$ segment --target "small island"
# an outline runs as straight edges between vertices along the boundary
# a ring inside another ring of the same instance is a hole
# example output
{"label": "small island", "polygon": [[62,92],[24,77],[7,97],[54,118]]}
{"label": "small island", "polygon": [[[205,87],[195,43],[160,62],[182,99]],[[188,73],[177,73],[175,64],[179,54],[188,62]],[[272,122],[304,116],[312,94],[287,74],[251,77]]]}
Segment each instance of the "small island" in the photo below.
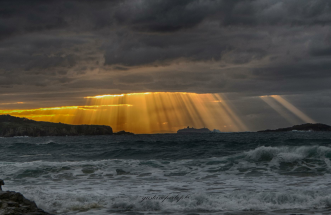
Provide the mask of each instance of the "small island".
{"label": "small island", "polygon": [[281,128],[273,130],[268,129],[268,130],[257,131],[260,132],[280,132],[297,131],[320,131],[327,132],[331,131],[331,126],[325,124],[317,123],[306,123],[306,124],[291,126],[293,127]]}
{"label": "small island", "polygon": [[9,115],[0,115],[0,137],[28,136],[32,137],[47,136],[72,136],[95,135],[113,135],[113,131],[110,126],[100,125],[72,125],[60,123],[56,123],[36,121],[25,118],[16,117]]}

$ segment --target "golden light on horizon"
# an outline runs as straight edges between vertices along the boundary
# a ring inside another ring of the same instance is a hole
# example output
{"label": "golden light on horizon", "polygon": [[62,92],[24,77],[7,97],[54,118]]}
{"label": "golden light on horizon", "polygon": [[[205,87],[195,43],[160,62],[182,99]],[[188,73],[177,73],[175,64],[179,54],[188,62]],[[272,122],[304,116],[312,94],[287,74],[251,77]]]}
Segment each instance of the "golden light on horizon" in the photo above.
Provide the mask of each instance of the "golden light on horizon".
{"label": "golden light on horizon", "polygon": [[297,120],[286,112],[283,108],[290,112],[295,116],[304,122],[309,123],[315,123],[315,121],[304,113],[282,97],[283,96],[275,95],[272,95],[268,96],[261,96],[259,97],[289,122],[293,124],[298,124],[298,120]]}
{"label": "golden light on horizon", "polygon": [[15,116],[28,118],[40,121],[60,122],[70,124],[89,124],[108,125],[112,127],[114,131],[118,131],[123,130],[136,133],[161,133],[174,132],[187,126],[198,128],[206,127],[210,129],[217,129],[228,132],[241,131],[247,131],[248,129],[236,114],[230,103],[226,100],[222,94],[203,94],[172,92],[147,92],[143,93],[137,93],[91,96],[85,97],[86,101],[86,106],[66,106],[19,110],[0,110],[0,114],[9,114]]}
{"label": "golden light on horizon", "polygon": [[25,102],[15,102],[13,103],[0,103],[0,105],[7,105],[20,104],[25,104]]}
{"label": "golden light on horizon", "polygon": [[[146,92],[144,93],[136,93],[120,94],[113,94],[103,95],[93,96],[83,97],[85,98],[89,98],[100,99],[110,97],[121,97],[125,96],[138,95],[144,94],[144,95],[148,94],[152,94],[150,92]],[[154,94],[155,94],[159,92],[154,92]]]}

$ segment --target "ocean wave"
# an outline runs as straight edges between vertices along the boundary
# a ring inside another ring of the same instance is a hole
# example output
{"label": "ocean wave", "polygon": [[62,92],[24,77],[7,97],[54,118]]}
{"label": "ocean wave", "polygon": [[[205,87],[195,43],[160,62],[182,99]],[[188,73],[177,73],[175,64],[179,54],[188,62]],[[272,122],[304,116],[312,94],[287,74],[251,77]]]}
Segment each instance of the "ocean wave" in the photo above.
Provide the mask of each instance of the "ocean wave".
{"label": "ocean wave", "polygon": [[321,174],[322,173],[330,172],[331,168],[330,169],[331,148],[323,146],[307,146],[291,147],[287,146],[277,147],[266,147],[262,146],[244,153],[245,159],[250,162],[259,163],[262,165],[266,163],[271,167],[276,167],[276,169],[291,172],[301,172]]}
{"label": "ocean wave", "polygon": [[113,209],[124,211],[174,211],[172,212],[181,211],[193,211],[197,212],[202,211],[207,212],[230,211],[268,211],[286,209],[323,209],[331,207],[331,195],[323,195],[313,192],[302,192],[298,191],[294,192],[248,192],[239,191],[229,194],[219,194],[215,195],[203,194],[193,194],[187,199],[181,200],[177,202],[176,200],[167,200],[163,202],[158,200],[147,200],[142,202],[142,197],[137,197],[125,199],[115,199],[108,205]]}
{"label": "ocean wave", "polygon": [[[324,192],[305,191],[297,190],[273,192],[245,191],[239,191],[223,194],[191,193],[178,194],[188,196],[178,201],[174,199],[168,199],[164,201],[160,200],[143,200],[144,195],[127,195],[123,194],[117,196],[104,192],[82,192],[76,193],[72,192],[54,191],[44,188],[35,190],[27,188],[21,190],[26,196],[37,202],[39,207],[54,213],[69,213],[74,211],[77,213],[92,210],[108,211],[108,213],[125,212],[166,212],[170,213],[183,212],[206,212],[222,212],[255,211],[300,210],[304,210],[331,209],[331,194]],[[174,196],[177,194],[169,194]]]}
{"label": "ocean wave", "polygon": [[[220,174],[224,173],[236,175],[263,175],[272,173],[279,174],[305,175],[309,176],[320,175],[331,173],[331,148],[323,146],[310,146],[290,147],[286,146],[278,147],[270,147],[260,146],[255,149],[233,155],[228,156],[203,159],[191,159],[173,160],[153,159],[146,160],[132,159],[113,159],[95,160],[73,161],[48,161],[12,162],[0,162],[0,170],[4,176],[21,179],[27,177],[45,177],[54,180],[58,180],[70,173],[73,178],[77,178],[84,179],[96,174],[101,178],[107,178],[111,175],[117,175],[116,169],[121,169],[126,172],[130,172],[129,177],[135,178],[142,174],[146,174],[152,177],[156,176],[169,177],[179,177],[183,176],[206,177],[211,174]],[[52,154],[37,154],[37,158],[52,157]],[[29,158],[36,155],[27,154],[21,156]],[[123,153],[119,149],[116,153]]]}
{"label": "ocean wave", "polygon": [[301,160],[305,158],[320,159],[327,158],[331,158],[331,149],[330,147],[320,146],[306,146],[292,147],[288,146],[274,147],[268,147],[262,146],[244,153],[247,157],[249,159],[256,161],[270,161],[275,158],[279,158],[281,160],[285,162],[292,162],[297,160]]}
{"label": "ocean wave", "polygon": [[[115,159],[72,161],[58,161],[0,162],[0,171],[3,175],[6,182],[5,188],[22,192],[27,197],[37,202],[38,206],[48,211],[55,213],[82,214],[86,211],[90,214],[98,214],[136,212],[156,212],[161,214],[166,212],[175,213],[179,212],[196,213],[202,212],[249,211],[300,210],[331,209],[331,196],[329,180],[331,163],[330,158],[331,147],[322,146],[285,146],[273,147],[261,146],[254,149],[228,156],[203,159],[187,159],[175,160],[153,159],[148,160],[130,159]],[[170,193],[178,193],[189,194],[191,198],[178,201],[166,201],[162,202],[154,200],[141,201],[142,197],[156,194],[165,194]],[[306,173],[305,177],[300,177]]]}

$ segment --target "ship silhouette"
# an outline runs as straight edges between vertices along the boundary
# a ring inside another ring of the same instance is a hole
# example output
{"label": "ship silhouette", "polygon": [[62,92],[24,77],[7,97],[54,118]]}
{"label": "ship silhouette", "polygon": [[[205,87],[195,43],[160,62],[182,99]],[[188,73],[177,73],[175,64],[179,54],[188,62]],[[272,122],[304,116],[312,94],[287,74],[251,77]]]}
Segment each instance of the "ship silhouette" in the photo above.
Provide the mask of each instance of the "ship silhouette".
{"label": "ship silhouette", "polygon": [[187,128],[181,129],[180,129],[176,132],[179,134],[185,134],[200,133],[211,133],[211,131],[207,128],[203,128],[197,129],[192,127],[191,129],[188,125]]}

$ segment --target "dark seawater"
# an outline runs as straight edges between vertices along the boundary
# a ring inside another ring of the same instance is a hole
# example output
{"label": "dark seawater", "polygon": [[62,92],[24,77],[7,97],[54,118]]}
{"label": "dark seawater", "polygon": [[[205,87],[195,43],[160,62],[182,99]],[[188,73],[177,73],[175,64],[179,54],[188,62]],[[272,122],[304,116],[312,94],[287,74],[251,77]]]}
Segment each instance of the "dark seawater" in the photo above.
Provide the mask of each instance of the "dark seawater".
{"label": "dark seawater", "polygon": [[[317,132],[288,132],[286,133],[232,133],[185,135],[170,134],[158,135],[61,137],[48,137],[32,138],[28,137],[0,138],[0,178],[5,180],[4,190],[12,190],[20,192],[37,203],[39,207],[55,214],[77,214],[81,215],[96,214],[116,214],[139,215],[147,214],[192,215],[222,214],[226,215],[263,214],[331,214],[331,133]],[[128,173],[117,175],[116,168]],[[162,196],[168,196],[168,200],[156,199]],[[185,198],[178,201],[173,197],[176,196]]]}

